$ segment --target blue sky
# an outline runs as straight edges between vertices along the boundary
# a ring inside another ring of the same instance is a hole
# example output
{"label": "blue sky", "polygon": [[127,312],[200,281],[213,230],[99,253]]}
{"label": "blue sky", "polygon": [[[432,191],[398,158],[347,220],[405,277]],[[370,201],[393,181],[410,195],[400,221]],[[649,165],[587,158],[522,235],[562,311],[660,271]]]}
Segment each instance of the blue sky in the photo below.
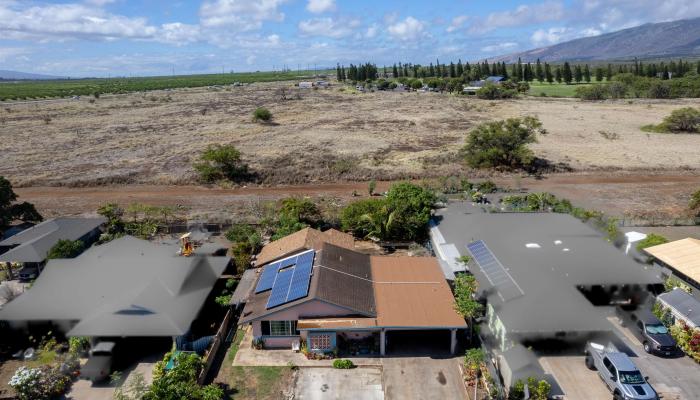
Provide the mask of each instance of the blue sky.
{"label": "blue sky", "polygon": [[400,61],[426,64],[438,58],[442,61],[462,59],[471,61],[616,30],[641,24],[700,16],[700,0],[580,0],[508,1],[440,0],[418,1],[338,0],[66,0],[0,0],[0,69],[70,76],[116,76],[203,73],[209,72],[270,70],[285,65],[293,69],[314,65],[323,66],[371,61],[380,66]]}

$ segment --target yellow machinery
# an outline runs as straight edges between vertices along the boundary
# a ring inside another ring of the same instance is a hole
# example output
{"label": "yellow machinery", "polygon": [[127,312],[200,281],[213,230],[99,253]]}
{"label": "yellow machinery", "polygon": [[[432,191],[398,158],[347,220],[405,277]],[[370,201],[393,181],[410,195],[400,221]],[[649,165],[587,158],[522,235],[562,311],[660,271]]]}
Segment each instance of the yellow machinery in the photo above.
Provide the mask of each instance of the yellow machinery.
{"label": "yellow machinery", "polygon": [[194,245],[190,238],[191,232],[187,232],[189,233],[183,234],[180,238],[181,244],[180,255],[187,257],[192,255],[194,251]]}

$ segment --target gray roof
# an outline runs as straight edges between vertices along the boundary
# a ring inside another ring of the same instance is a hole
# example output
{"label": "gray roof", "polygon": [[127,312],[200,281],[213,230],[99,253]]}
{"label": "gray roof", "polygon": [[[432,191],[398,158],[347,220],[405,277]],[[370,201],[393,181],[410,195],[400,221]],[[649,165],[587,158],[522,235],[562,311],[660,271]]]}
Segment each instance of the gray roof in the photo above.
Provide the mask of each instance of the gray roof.
{"label": "gray roof", "polygon": [[260,268],[255,269],[248,269],[243,273],[241,278],[233,293],[229,304],[234,305],[238,305],[246,302],[253,290],[259,274]]}
{"label": "gray roof", "polygon": [[102,245],[94,246],[75,259],[62,259],[50,260],[30,290],[4,306],[0,313],[0,320],[21,321],[79,321],[69,332],[67,336],[174,336],[184,334],[198,314],[213,286],[229,262],[229,257],[177,256],[178,245],[158,244],[127,236]]}
{"label": "gray roof", "polygon": [[77,240],[96,229],[106,222],[106,218],[100,217],[98,218],[56,218],[45,221],[29,229],[23,231],[1,242],[0,246],[17,246],[0,256],[0,262],[41,262],[45,260],[50,249],[60,240]]}
{"label": "gray roof", "polygon": [[657,297],[660,302],[671,308],[688,322],[692,323],[695,327],[700,327],[700,301],[699,301],[687,292],[679,288],[674,288],[673,290],[662,294]]}
{"label": "gray roof", "polygon": [[[450,203],[449,207],[438,211],[442,219],[437,222],[445,241],[455,243],[462,255],[469,255],[465,245],[477,240],[483,240],[523,291],[524,295],[505,301],[499,295],[478,266],[472,261],[470,267],[487,296],[488,301],[508,331],[526,333],[568,331],[593,332],[609,331],[612,327],[605,317],[605,309],[594,307],[577,289],[577,285],[594,285],[657,284],[661,282],[658,271],[653,267],[638,263],[605,241],[602,235],[589,226],[568,215],[551,213],[488,213],[467,203]],[[525,244],[538,244],[541,248],[528,248]]]}

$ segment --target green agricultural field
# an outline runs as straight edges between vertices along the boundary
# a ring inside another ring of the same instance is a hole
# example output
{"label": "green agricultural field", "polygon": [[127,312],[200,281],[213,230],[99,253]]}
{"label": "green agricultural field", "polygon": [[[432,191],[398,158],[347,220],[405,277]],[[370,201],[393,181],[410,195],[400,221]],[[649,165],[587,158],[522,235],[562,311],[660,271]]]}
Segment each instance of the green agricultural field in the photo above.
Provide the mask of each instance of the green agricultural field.
{"label": "green agricultural field", "polygon": [[[0,101],[68,97],[78,95],[113,94],[166,89],[199,87],[219,85],[228,85],[237,82],[243,83],[264,82],[304,79],[312,75],[314,71],[292,71],[288,72],[262,72],[172,76],[125,78],[57,80],[45,81],[16,81],[0,82]],[[335,71],[322,71],[320,72],[334,76]]]}
{"label": "green agricultural field", "polygon": [[547,83],[531,82],[528,94],[532,96],[541,96],[543,92],[548,97],[575,97],[575,91],[578,86],[587,86],[595,83],[585,84],[587,83],[575,84],[570,84],[570,85],[555,83],[551,84]]}

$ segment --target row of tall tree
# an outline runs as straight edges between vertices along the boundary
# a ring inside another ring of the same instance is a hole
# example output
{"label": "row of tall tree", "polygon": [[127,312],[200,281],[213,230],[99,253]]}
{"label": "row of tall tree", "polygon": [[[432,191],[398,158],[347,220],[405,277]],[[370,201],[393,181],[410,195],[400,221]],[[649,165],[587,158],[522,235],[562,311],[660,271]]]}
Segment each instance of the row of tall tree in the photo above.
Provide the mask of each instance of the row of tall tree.
{"label": "row of tall tree", "polygon": [[594,79],[598,81],[609,80],[616,74],[627,73],[632,73],[637,76],[657,77],[663,79],[670,79],[682,77],[693,71],[700,74],[700,61],[694,62],[681,60],[666,62],[666,61],[646,63],[635,59],[633,63],[601,64],[592,65],[576,63],[550,64],[537,59],[536,62],[524,62],[520,59],[509,66],[504,62],[492,62],[462,63],[461,59],[456,63],[443,64],[437,59],[435,64],[431,63],[427,66],[409,63],[396,63],[389,67],[378,68],[375,64],[367,63],[356,66],[352,64],[348,67],[338,64],[336,69],[338,81],[356,81],[373,80],[381,77],[406,78],[427,78],[431,77],[460,78],[466,81],[478,80],[493,75],[498,75],[510,80],[531,82],[535,80],[542,82],[574,83],[590,82]]}

